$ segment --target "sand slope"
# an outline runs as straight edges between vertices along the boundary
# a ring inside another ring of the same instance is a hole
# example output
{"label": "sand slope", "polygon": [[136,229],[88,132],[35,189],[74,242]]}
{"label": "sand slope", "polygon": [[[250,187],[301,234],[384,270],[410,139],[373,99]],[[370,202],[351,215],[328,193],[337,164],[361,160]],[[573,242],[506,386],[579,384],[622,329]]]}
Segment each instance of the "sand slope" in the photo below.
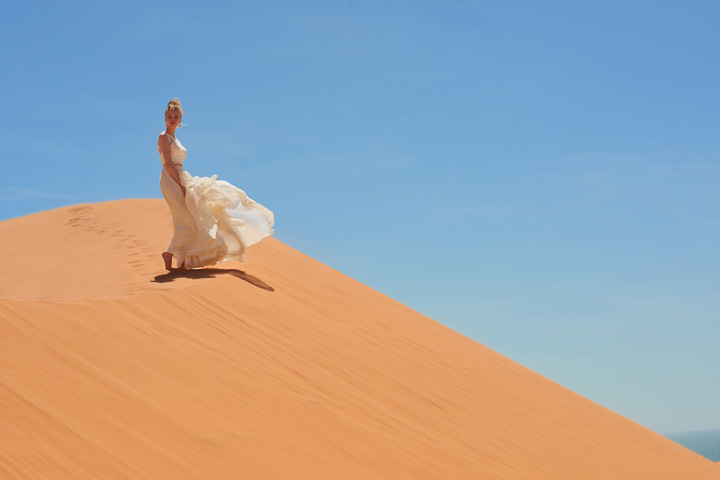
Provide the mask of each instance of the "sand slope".
{"label": "sand slope", "polygon": [[162,275],[160,254],[171,232],[169,214],[161,200],[130,200],[58,209],[0,223],[0,404],[0,479],[527,479],[700,480],[720,478],[717,465],[563,388],[504,357],[271,238],[250,249],[248,265],[230,264],[185,276]]}

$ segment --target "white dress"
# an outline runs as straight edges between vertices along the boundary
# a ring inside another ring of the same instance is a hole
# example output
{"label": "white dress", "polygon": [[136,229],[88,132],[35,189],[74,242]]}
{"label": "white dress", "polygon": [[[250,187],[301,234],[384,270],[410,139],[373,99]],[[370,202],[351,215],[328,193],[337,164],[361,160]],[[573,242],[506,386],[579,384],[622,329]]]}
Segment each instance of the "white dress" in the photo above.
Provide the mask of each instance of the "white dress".
{"label": "white dress", "polygon": [[244,261],[245,251],[247,247],[273,234],[274,217],[273,212],[249,198],[244,191],[225,181],[217,180],[215,174],[211,177],[193,177],[182,166],[188,152],[178,140],[166,132],[162,132],[169,140],[171,158],[161,160],[175,165],[187,194],[184,197],[180,187],[170,174],[167,167],[163,167],[160,179],[161,191],[170,208],[174,225],[174,234],[167,251],[173,255],[179,267],[184,262],[186,268],[195,268],[211,265],[231,259]]}

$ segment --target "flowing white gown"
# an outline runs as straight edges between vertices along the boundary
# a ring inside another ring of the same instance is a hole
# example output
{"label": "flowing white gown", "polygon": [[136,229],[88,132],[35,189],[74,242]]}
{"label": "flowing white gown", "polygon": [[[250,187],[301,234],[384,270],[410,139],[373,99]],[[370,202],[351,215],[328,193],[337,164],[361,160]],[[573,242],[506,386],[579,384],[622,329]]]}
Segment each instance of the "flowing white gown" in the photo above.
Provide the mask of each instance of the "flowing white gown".
{"label": "flowing white gown", "polygon": [[165,131],[170,144],[171,159],[162,159],[164,163],[173,163],[187,192],[184,197],[180,187],[170,174],[167,167],[163,167],[160,179],[161,191],[171,211],[174,225],[174,234],[167,251],[172,254],[179,267],[184,261],[186,269],[212,265],[231,259],[244,261],[245,251],[247,247],[273,234],[274,216],[273,212],[249,198],[244,191],[225,181],[217,180],[217,176],[207,177],[194,177],[183,168],[183,163],[188,152],[177,139]]}

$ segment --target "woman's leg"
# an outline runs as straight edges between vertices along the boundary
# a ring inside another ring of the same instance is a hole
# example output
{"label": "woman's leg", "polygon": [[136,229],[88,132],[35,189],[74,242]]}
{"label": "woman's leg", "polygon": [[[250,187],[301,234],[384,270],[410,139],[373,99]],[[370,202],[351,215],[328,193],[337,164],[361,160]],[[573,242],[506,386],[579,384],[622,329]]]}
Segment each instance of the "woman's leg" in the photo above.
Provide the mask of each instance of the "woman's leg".
{"label": "woman's leg", "polygon": [[[172,253],[168,252],[163,252],[162,254],[162,258],[163,258],[166,270],[171,271],[172,269],[172,260],[173,256]],[[184,263],[183,261],[183,265],[184,267]]]}

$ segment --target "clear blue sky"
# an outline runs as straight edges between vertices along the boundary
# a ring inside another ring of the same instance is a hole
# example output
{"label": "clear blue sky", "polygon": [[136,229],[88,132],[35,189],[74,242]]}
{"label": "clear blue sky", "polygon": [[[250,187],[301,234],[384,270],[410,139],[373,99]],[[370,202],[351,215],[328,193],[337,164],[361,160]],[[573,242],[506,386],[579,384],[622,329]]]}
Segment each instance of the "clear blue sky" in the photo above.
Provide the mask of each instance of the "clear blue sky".
{"label": "clear blue sky", "polygon": [[720,428],[720,61],[720,3],[713,1],[465,1],[149,2],[6,2],[0,22],[0,153],[2,160],[0,220],[65,205],[125,198],[159,198],[160,165],[155,145],[168,99],[179,96],[187,112],[179,136],[190,151],[186,165],[194,175],[220,174],[275,211],[281,240],[584,395],[659,432]]}

